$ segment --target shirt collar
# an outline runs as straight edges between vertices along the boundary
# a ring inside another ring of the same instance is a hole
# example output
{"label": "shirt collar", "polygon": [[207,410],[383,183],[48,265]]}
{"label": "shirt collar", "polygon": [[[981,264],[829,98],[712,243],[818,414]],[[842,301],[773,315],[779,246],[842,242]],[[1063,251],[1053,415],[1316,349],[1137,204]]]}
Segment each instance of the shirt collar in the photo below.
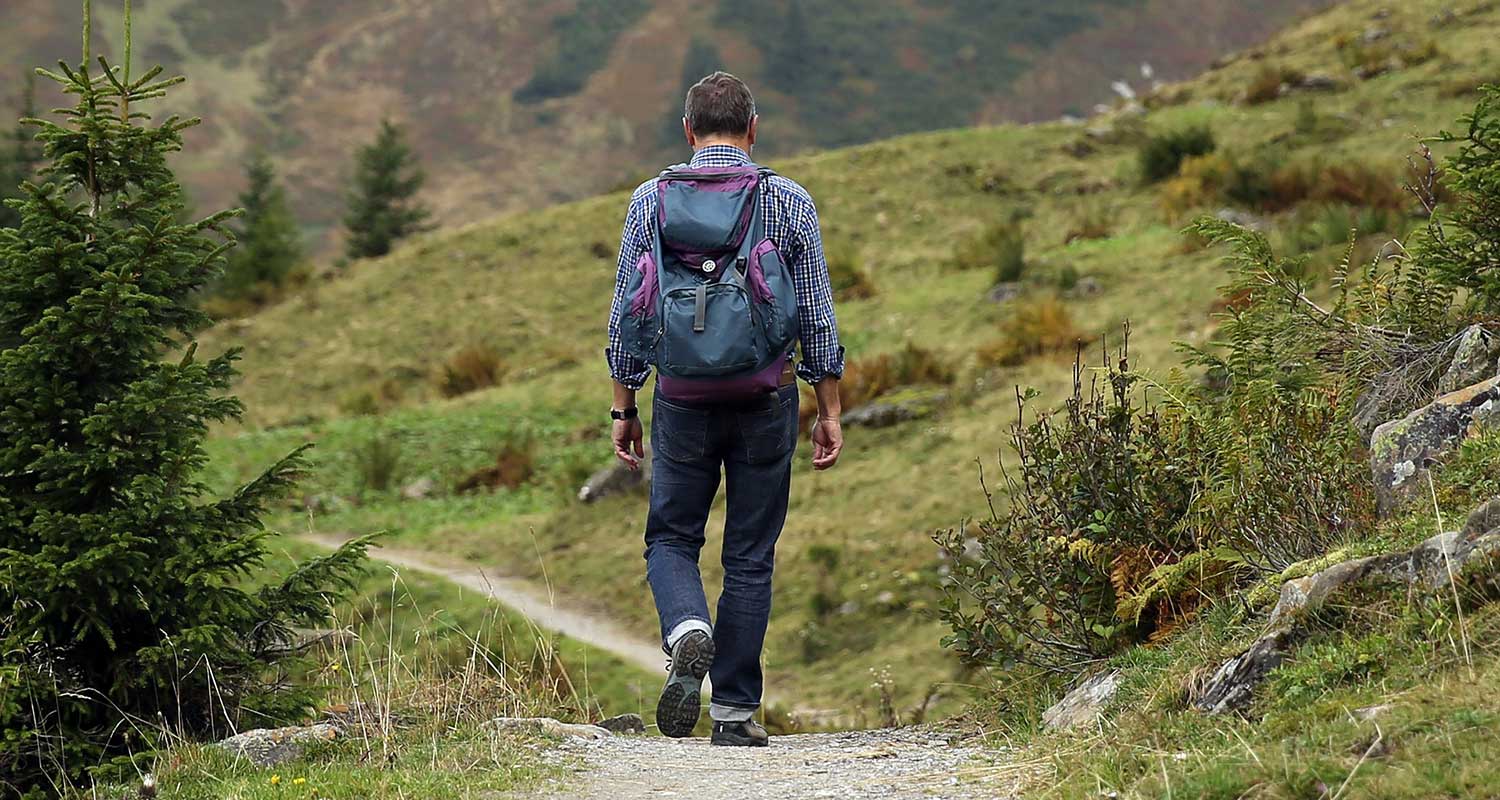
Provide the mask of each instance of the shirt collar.
{"label": "shirt collar", "polygon": [[744,151],[732,145],[709,145],[694,153],[690,163],[690,168],[715,167],[730,167],[751,164],[749,155]]}

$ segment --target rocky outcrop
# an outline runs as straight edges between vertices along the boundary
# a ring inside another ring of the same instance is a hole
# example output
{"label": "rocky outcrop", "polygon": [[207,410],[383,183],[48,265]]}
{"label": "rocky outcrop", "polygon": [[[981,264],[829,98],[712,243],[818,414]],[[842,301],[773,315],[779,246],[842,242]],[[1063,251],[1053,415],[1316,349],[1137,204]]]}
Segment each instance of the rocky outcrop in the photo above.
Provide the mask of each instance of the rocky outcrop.
{"label": "rocky outcrop", "polygon": [[301,757],[307,746],[314,743],[333,741],[342,734],[337,726],[325,722],[308,726],[299,726],[270,729],[258,729],[247,731],[219,742],[217,746],[245,759],[258,767],[275,766]]}
{"label": "rocky outcrop", "polygon": [[1196,708],[1210,714],[1221,714],[1245,709],[1253,699],[1253,690],[1270,672],[1282,664],[1300,637],[1293,630],[1278,630],[1258,640],[1243,652],[1225,662],[1210,679],[1204,692],[1194,703]]}
{"label": "rocky outcrop", "polygon": [[594,740],[607,739],[613,735],[610,731],[602,727],[594,725],[565,723],[549,718],[523,718],[501,717],[489,721],[486,725],[500,731],[510,731],[567,738]]}
{"label": "rocky outcrop", "polygon": [[637,470],[632,470],[616,459],[610,465],[594,473],[579,490],[578,499],[585,503],[591,503],[608,496],[648,489],[651,481],[651,453],[648,449]]}
{"label": "rocky outcrop", "polygon": [[1099,719],[1118,691],[1120,674],[1118,669],[1096,675],[1086,680],[1068,693],[1064,698],[1043,713],[1043,723],[1048,730],[1066,730],[1093,724]]}
{"label": "rocky outcrop", "polygon": [[847,428],[881,428],[890,427],[903,422],[930,417],[935,414],[948,398],[947,392],[935,391],[908,390],[885,396],[877,400],[857,406],[843,414],[842,425]]}
{"label": "rocky outcrop", "polygon": [[1208,714],[1244,710],[1251,702],[1255,686],[1286,659],[1294,647],[1304,638],[1306,617],[1336,598],[1347,597],[1361,591],[1387,589],[1393,586],[1416,592],[1440,591],[1455,581],[1468,581],[1467,571],[1479,565],[1484,583],[1494,583],[1494,566],[1500,562],[1500,525],[1478,535],[1468,535],[1469,528],[1486,525],[1500,517],[1500,499],[1477,509],[1465,531],[1440,534],[1405,552],[1356,559],[1331,566],[1315,574],[1286,582],[1269,621],[1271,630],[1243,652],[1222,664],[1193,705]]}
{"label": "rocky outcrop", "polygon": [[1464,527],[1460,533],[1461,537],[1467,540],[1475,539],[1486,534],[1500,534],[1500,495],[1483,504],[1471,513]]}
{"label": "rocky outcrop", "polygon": [[1450,366],[1439,381],[1438,390],[1440,394],[1447,394],[1500,375],[1497,362],[1500,358],[1500,336],[1479,325],[1474,325],[1465,330],[1459,337]]}
{"label": "rocky outcrop", "polygon": [[1385,423],[1377,428],[1371,438],[1371,467],[1375,483],[1377,506],[1381,515],[1388,515],[1406,501],[1427,492],[1426,476],[1431,465],[1440,461],[1464,441],[1486,427],[1500,425],[1500,375],[1458,391],[1444,395],[1431,404],[1400,419]]}

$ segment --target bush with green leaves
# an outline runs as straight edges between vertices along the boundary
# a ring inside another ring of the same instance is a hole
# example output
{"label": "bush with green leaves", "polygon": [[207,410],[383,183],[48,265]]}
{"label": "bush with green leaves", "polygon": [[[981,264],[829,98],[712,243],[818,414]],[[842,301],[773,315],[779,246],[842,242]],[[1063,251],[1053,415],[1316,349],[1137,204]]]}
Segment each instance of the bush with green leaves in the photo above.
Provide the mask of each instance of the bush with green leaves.
{"label": "bush with green leaves", "polygon": [[363,539],[278,578],[261,572],[267,553],[260,519],[267,506],[290,488],[302,469],[302,452],[293,452],[227,497],[212,498],[202,476],[208,427],[240,416],[240,402],[226,394],[234,374],[234,351],[204,360],[185,341],[204,321],[191,300],[221,267],[226,246],[215,241],[232,212],[179,222],[184,203],[166,158],[183,146],[182,131],[198,122],[173,117],[154,125],[141,109],[181,79],[161,79],[159,68],[132,78],[127,45],[124,67],[90,63],[86,2],[84,63],[44,73],[78,101],[61,122],[39,122],[46,169],[20,205],[21,225],[0,233],[0,774],[8,792],[46,794],[85,785],[91,776],[150,754],[159,741],[176,736],[216,736],[244,726],[300,717],[319,693],[295,681],[299,651],[292,627],[321,619],[362,564]]}
{"label": "bush with green leaves", "polygon": [[1149,184],[1156,183],[1176,175],[1183,161],[1189,157],[1206,155],[1215,151],[1217,144],[1211,129],[1205,126],[1194,126],[1150,136],[1140,147],[1138,154],[1139,169],[1143,181]]}
{"label": "bush with green leaves", "polygon": [[1074,392],[1062,411],[1014,428],[1017,471],[1007,477],[1009,507],[992,512],[975,534],[961,529],[935,537],[955,559],[941,614],[955,631],[946,642],[970,662],[1066,671],[1138,640],[1162,638],[1201,604],[1361,538],[1376,529],[1366,449],[1370,426],[1428,402],[1465,326],[1483,318],[1494,299],[1493,255],[1500,250],[1493,186],[1496,161],[1493,89],[1466,120],[1467,138],[1444,134],[1443,140],[1466,142],[1442,172],[1456,202],[1439,208],[1437,164],[1423,151],[1429,168],[1412,189],[1432,213],[1429,224],[1392,257],[1360,267],[1347,255],[1333,276],[1331,298],[1314,300],[1304,256],[1281,257],[1262,234],[1216,219],[1202,219],[1190,230],[1203,241],[1229,247],[1230,282],[1224,289],[1226,314],[1208,346],[1184,347],[1184,365],[1168,381],[1147,383],[1152,403],[1132,393],[1141,381],[1124,360],[1103,374],[1107,388],[1085,394],[1075,371]]}

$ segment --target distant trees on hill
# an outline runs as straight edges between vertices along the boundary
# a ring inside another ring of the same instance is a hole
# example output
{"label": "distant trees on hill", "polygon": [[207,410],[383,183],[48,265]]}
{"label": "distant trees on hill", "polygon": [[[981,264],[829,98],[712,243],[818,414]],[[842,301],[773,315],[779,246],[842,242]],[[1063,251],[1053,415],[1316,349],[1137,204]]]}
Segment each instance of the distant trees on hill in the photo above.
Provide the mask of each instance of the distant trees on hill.
{"label": "distant trees on hill", "polygon": [[[40,157],[39,150],[32,138],[32,132],[28,127],[17,123],[4,142],[0,151],[0,228],[14,227],[21,222],[21,213],[3,202],[20,196],[19,184],[35,176]],[[24,81],[21,99],[20,118],[35,117],[34,77],[28,73]]]}
{"label": "distant trees on hill", "polygon": [[277,183],[275,169],[268,156],[259,152],[251,156],[246,165],[247,187],[237,198],[244,214],[232,228],[238,245],[230,254],[221,285],[221,292],[231,298],[270,292],[279,288],[303,257],[300,231],[288,206],[284,190]]}
{"label": "distant trees on hill", "polygon": [[347,231],[346,254],[351,259],[376,257],[388,254],[397,240],[426,229],[430,211],[416,199],[426,176],[418,164],[401,128],[386,119],[373,142],[357,152],[354,182],[348,195],[344,224]]}

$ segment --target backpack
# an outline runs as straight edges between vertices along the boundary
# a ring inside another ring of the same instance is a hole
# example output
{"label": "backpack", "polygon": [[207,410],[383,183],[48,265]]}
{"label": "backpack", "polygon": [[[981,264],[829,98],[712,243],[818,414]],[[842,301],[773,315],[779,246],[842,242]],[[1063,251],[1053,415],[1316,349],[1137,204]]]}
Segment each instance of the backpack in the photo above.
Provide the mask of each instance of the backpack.
{"label": "backpack", "polygon": [[797,300],[789,269],[773,242],[765,237],[759,194],[772,171],[753,165],[740,167],[695,169],[669,168],[658,177],[656,232],[651,248],[638,259],[621,300],[619,331],[622,348],[634,357],[656,367],[659,391],[668,399],[697,402],[742,400],[776,390],[797,334]]}

